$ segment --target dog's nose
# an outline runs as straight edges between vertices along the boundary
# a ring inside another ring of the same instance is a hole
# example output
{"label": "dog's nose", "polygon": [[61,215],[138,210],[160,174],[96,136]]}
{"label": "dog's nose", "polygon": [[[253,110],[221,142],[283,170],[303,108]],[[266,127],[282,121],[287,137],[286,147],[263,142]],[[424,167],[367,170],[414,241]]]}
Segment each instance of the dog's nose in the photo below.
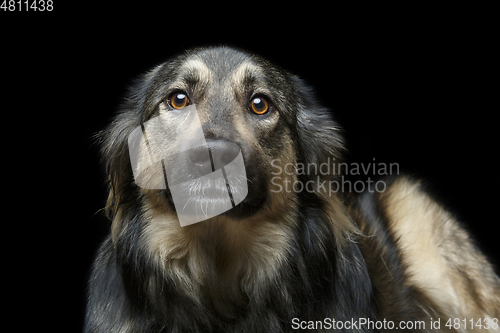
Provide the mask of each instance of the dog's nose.
{"label": "dog's nose", "polygon": [[225,166],[236,158],[240,151],[238,144],[223,140],[207,140],[208,149],[204,146],[193,149],[189,152],[189,157],[194,166],[201,175],[207,174]]}

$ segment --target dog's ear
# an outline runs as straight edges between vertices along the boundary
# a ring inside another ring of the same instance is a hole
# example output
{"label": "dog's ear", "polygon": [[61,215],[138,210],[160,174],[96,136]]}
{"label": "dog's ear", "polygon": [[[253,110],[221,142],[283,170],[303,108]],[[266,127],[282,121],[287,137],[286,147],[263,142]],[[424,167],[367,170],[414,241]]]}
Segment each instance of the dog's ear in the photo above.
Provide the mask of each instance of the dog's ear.
{"label": "dog's ear", "polygon": [[[294,78],[294,82],[297,96],[297,121],[298,145],[300,162],[308,166],[313,164],[317,167],[306,167],[307,170],[314,170],[314,174],[307,172],[299,177],[306,177],[302,181],[312,180],[312,191],[321,201],[324,205],[323,209],[332,229],[338,249],[344,248],[353,235],[359,234],[359,230],[352,222],[341,199],[336,190],[331,187],[331,181],[337,181],[340,175],[334,171],[336,166],[342,160],[342,154],[345,150],[340,126],[335,121],[331,111],[321,105],[310,87],[298,78]],[[319,184],[318,180],[327,181],[324,188]]]}
{"label": "dog's ear", "polygon": [[104,165],[109,191],[108,200],[106,206],[106,213],[112,220],[115,216],[119,206],[124,197],[126,197],[126,193],[130,193],[130,184],[133,184],[133,177],[129,155],[127,142],[128,136],[136,126],[136,120],[131,113],[122,111],[115,118],[111,124],[97,135],[101,145],[102,160]]}
{"label": "dog's ear", "polygon": [[331,111],[320,105],[312,89],[305,84],[301,79],[294,77],[294,83],[298,98],[297,123],[297,129],[301,154],[304,161],[300,161],[307,164],[312,163],[318,167],[323,163],[332,163],[340,160],[344,147],[340,126],[335,122]]}
{"label": "dog's ear", "polygon": [[[128,146],[128,137],[134,129],[141,125],[145,112],[154,108],[154,105],[147,105],[147,101],[157,73],[161,69],[161,65],[137,79],[130,88],[123,104],[120,106],[119,111],[110,125],[105,129],[97,134],[96,137],[101,146],[102,159],[105,169],[106,177],[109,187],[109,194],[106,206],[106,213],[111,219],[115,218],[121,206],[138,202],[136,196],[137,192],[137,188],[134,181]],[[131,206],[125,209],[130,210]]]}

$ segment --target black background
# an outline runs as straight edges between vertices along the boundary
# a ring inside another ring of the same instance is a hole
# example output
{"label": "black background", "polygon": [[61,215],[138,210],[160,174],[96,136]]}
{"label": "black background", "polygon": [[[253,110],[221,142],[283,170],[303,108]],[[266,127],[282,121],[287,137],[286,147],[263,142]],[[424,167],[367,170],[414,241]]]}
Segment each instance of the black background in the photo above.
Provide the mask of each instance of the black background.
{"label": "black background", "polygon": [[[55,1],[55,11],[48,13],[0,13],[2,32],[3,95],[9,106],[3,110],[4,126],[16,129],[9,137],[5,156],[17,156],[8,173],[14,191],[6,212],[15,207],[17,214],[12,225],[21,226],[22,231],[6,232],[7,240],[19,241],[8,257],[12,262],[12,281],[22,276],[32,282],[22,285],[14,302],[18,308],[34,307],[31,311],[43,315],[35,324],[28,319],[23,326],[41,327],[45,324],[66,331],[80,331],[84,314],[85,288],[90,266],[98,246],[108,232],[110,224],[100,210],[105,206],[106,194],[98,148],[91,137],[108,124],[133,79],[153,66],[191,47],[225,44],[255,52],[303,78],[316,89],[319,99],[332,110],[345,132],[350,162],[376,162],[399,163],[401,170],[428,180],[432,193],[457,215],[488,256],[498,265],[500,257],[495,230],[499,221],[497,207],[500,201],[498,163],[498,91],[493,59],[498,59],[491,34],[492,25],[483,12],[425,10],[410,15],[411,11],[399,9],[398,15],[373,13],[369,10],[346,11],[316,8],[290,8],[290,14],[247,5],[235,14],[205,12],[195,16],[191,9],[179,4],[161,7],[73,4]],[[16,256],[24,247],[31,247],[29,257]],[[46,309],[54,297],[58,306]]]}

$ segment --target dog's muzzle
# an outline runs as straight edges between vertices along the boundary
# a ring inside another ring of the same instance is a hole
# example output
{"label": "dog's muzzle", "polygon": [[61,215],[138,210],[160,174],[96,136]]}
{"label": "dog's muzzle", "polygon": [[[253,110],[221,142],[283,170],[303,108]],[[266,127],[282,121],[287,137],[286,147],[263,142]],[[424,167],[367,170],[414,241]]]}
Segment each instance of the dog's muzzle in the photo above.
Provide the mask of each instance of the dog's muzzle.
{"label": "dog's muzzle", "polygon": [[158,116],[137,127],[128,137],[129,153],[135,182],[140,188],[163,190],[168,188],[181,226],[197,223],[228,211],[232,209],[244,200],[248,193],[247,177],[242,153],[240,147],[236,143],[224,140],[206,140],[195,106],[191,105],[179,110],[164,111]]}

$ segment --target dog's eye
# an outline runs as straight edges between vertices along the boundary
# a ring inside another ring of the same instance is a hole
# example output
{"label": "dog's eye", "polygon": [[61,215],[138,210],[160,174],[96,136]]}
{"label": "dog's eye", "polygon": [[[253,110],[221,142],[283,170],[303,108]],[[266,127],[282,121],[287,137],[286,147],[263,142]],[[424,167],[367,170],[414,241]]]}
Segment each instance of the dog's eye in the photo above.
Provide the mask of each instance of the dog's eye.
{"label": "dog's eye", "polygon": [[255,97],[251,102],[250,107],[252,111],[253,112],[258,115],[262,115],[269,111],[269,102],[265,99],[262,97]]}
{"label": "dog's eye", "polygon": [[168,101],[169,105],[175,109],[180,109],[184,107],[189,104],[189,100],[186,94],[181,92],[176,92],[178,93],[173,93],[168,99]]}

